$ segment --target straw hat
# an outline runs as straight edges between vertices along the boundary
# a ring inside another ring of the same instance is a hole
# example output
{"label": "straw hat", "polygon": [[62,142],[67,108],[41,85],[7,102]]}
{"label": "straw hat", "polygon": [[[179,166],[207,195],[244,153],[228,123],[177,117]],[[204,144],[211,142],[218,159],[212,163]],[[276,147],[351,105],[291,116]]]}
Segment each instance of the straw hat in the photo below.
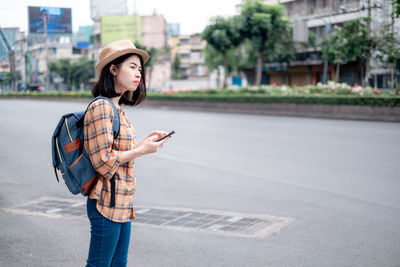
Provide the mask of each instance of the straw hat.
{"label": "straw hat", "polygon": [[96,66],[96,71],[101,72],[104,66],[105,66],[112,61],[117,58],[123,55],[130,53],[134,53],[140,55],[143,60],[144,64],[148,61],[149,57],[149,55],[146,51],[139,49],[137,49],[132,41],[128,40],[120,40],[111,43],[106,46],[100,53],[99,62]]}

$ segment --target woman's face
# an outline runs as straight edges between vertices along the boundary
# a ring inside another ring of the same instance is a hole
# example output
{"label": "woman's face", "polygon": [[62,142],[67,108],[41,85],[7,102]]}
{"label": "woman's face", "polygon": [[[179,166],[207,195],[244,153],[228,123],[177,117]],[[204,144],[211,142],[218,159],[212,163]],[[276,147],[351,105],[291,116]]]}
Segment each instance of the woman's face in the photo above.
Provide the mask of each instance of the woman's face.
{"label": "woman's face", "polygon": [[124,62],[120,64],[119,69],[115,65],[111,65],[110,70],[115,76],[115,88],[116,92],[121,94],[121,95],[127,91],[135,91],[139,85],[141,80],[141,74],[142,68],[139,56],[135,55],[130,56],[132,57],[127,58]]}

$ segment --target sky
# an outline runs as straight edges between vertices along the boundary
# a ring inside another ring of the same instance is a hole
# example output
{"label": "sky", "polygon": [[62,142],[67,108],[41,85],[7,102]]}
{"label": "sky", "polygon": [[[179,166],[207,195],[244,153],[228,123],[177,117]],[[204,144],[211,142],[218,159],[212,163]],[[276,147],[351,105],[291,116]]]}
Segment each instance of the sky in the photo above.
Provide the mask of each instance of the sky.
{"label": "sky", "polygon": [[[236,4],[240,4],[240,0],[144,0],[136,0],[136,10],[139,15],[151,15],[155,10],[157,14],[164,16],[168,23],[180,23],[181,34],[189,34],[201,32],[205,26],[209,24],[210,18],[217,16],[230,16],[236,14]],[[94,25],[90,17],[90,0],[1,0],[0,9],[0,27],[18,27],[23,31],[27,31],[28,27],[27,6],[39,6],[62,7],[72,8],[72,17],[73,31],[77,31],[79,26]]]}

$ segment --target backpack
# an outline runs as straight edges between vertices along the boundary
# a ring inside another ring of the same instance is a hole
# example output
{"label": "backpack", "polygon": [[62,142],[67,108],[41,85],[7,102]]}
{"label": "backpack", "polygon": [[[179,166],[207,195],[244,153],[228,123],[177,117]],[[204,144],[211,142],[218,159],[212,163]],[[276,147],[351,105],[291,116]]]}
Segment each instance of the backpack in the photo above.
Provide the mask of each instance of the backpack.
{"label": "backpack", "polygon": [[[84,111],[66,114],[62,116],[56,128],[52,137],[52,160],[55,173],[58,183],[59,181],[57,169],[61,172],[63,178],[69,190],[73,194],[80,194],[87,196],[90,192],[97,179],[98,174],[94,168],[84,147],[84,117],[88,108]],[[118,111],[111,100],[103,96],[99,96],[94,99],[88,106],[95,101],[99,99],[104,99],[108,101],[112,104],[114,113],[113,122],[113,127],[114,139],[116,139],[119,133],[120,124]],[[111,180],[111,207],[115,206],[115,176]]]}

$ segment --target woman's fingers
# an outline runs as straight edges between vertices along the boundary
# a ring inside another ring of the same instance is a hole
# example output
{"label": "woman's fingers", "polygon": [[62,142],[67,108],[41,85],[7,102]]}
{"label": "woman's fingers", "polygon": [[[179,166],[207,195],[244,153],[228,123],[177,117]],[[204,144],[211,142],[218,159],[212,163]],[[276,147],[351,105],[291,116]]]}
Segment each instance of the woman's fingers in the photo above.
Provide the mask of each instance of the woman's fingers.
{"label": "woman's fingers", "polygon": [[147,136],[151,136],[156,135],[160,138],[161,138],[166,135],[168,134],[168,133],[164,131],[154,130]]}

